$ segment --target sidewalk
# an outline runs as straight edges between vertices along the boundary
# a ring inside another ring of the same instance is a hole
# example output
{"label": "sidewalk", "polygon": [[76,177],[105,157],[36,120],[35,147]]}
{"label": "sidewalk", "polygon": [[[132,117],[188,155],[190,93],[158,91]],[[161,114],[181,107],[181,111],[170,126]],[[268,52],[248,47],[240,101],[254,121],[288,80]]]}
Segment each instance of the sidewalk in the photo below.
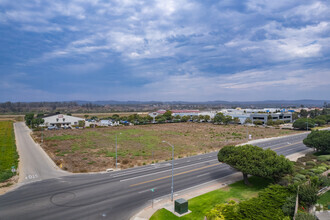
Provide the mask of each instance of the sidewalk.
{"label": "sidewalk", "polygon": [[[218,189],[225,187],[228,185],[243,179],[242,176],[241,172],[237,172],[228,176],[215,180],[184,190],[177,192],[174,193],[174,200],[181,198],[183,198],[187,200],[215,190]],[[175,205],[171,202],[170,198],[170,195],[154,199],[154,203],[152,208],[152,206],[151,200],[150,202],[147,206],[138,213],[132,217],[131,216],[130,220],[148,220],[156,211],[165,207],[169,207]]]}
{"label": "sidewalk", "polygon": [[[232,183],[242,180],[242,176],[241,172],[237,172],[228,176],[199,185],[195,187],[189,188],[183,191],[175,192],[174,196],[174,200],[181,198],[188,200],[201,195],[224,187]],[[151,201],[147,206],[138,213],[129,219],[131,220],[149,220],[152,215],[158,210],[164,208],[170,207],[174,205],[170,199],[170,195],[169,195],[154,199],[153,207]],[[295,161],[299,158],[302,157],[307,153],[312,151],[312,149],[307,149],[307,150],[300,152],[287,156],[288,160]]]}

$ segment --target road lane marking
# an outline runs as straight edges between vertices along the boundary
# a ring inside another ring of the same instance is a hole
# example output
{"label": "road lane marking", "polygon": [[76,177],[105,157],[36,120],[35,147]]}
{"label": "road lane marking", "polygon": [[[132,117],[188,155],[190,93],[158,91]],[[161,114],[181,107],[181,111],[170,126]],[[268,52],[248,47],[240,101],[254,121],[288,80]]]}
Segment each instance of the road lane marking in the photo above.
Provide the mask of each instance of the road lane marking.
{"label": "road lane marking", "polygon": [[301,143],[302,143],[302,141],[298,141],[300,142],[297,142],[287,145],[280,147],[274,148],[272,149],[270,148],[268,149],[275,150],[287,147]]}
{"label": "road lane marking", "polygon": [[206,173],[204,174],[199,175],[196,177],[198,177],[204,176],[209,174],[211,173]]}
{"label": "road lane marking", "polygon": [[[200,170],[204,169],[218,165],[220,165],[223,163],[218,163],[214,164],[198,168],[192,170],[186,171],[179,173],[178,173],[174,175],[173,176],[176,176],[189,173]],[[173,175],[170,175],[162,177],[155,179],[146,181],[135,184],[130,185],[130,187],[141,185],[143,184],[152,182],[168,178],[173,177],[171,176]]]}
{"label": "road lane marking", "polygon": [[[130,180],[139,178],[148,176],[157,174],[171,171],[171,169],[168,169],[166,170],[153,173],[145,174],[147,175],[138,176],[130,178],[120,180],[120,182],[128,181]],[[218,160],[216,159],[211,159],[213,160],[209,160],[193,164],[191,164],[189,165],[176,168],[173,169],[175,170],[185,168],[190,166],[194,166],[198,164],[205,163],[207,163],[211,161]]]}

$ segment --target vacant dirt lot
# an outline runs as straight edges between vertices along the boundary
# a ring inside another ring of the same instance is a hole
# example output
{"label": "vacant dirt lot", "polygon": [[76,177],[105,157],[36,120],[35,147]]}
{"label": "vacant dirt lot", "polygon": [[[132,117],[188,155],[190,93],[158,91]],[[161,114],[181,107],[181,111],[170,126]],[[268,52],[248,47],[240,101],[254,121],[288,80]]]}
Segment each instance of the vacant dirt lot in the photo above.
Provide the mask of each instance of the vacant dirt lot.
{"label": "vacant dirt lot", "polygon": [[[58,165],[63,169],[73,172],[79,172],[102,171],[115,166],[115,142],[117,134],[118,158],[121,168],[126,168],[171,159],[171,147],[162,142],[164,139],[175,146],[175,158],[182,157],[218,150],[225,145],[232,145],[245,142],[247,134],[247,127],[235,125],[215,125],[207,123],[174,123],[172,124],[161,124],[137,126],[127,126],[102,128],[65,130],[45,131],[43,133],[44,141],[42,146],[55,162]],[[252,134],[252,138],[257,139],[292,134],[298,131],[283,130],[268,128],[249,127],[249,134]],[[41,132],[34,132],[34,139],[40,143],[41,136]]]}

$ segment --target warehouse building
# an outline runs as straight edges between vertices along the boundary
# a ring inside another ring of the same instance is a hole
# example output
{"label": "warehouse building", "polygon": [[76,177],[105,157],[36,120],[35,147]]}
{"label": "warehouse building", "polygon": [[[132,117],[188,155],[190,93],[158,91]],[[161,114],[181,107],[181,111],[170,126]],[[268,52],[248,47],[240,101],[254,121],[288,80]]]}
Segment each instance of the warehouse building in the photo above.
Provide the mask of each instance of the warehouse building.
{"label": "warehouse building", "polygon": [[50,126],[64,127],[78,126],[80,120],[81,121],[85,121],[85,119],[77,117],[66,115],[61,114],[57,114],[55,115],[49,116],[42,118],[44,119],[44,123],[43,125],[47,127]]}

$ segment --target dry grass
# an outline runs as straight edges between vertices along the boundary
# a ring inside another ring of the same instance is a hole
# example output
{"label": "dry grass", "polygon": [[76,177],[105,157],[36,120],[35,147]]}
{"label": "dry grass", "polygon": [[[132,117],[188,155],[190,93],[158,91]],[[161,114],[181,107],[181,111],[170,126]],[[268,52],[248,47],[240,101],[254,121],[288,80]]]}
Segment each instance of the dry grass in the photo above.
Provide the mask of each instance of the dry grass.
{"label": "dry grass", "polygon": [[[115,166],[115,137],[118,133],[118,160],[121,164],[121,168],[125,168],[157,162],[171,159],[171,148],[162,142],[164,139],[175,146],[175,158],[185,157],[218,150],[225,145],[233,145],[246,142],[246,127],[234,125],[215,125],[207,123],[175,123],[171,124],[160,124],[137,126],[129,126],[98,128],[79,130],[74,129],[70,130],[44,131],[44,142],[43,147],[53,160],[64,169],[74,172],[101,171]],[[267,128],[249,127],[249,132],[254,139],[286,135],[297,133],[296,131]],[[41,132],[34,132],[34,138],[40,143]]]}

